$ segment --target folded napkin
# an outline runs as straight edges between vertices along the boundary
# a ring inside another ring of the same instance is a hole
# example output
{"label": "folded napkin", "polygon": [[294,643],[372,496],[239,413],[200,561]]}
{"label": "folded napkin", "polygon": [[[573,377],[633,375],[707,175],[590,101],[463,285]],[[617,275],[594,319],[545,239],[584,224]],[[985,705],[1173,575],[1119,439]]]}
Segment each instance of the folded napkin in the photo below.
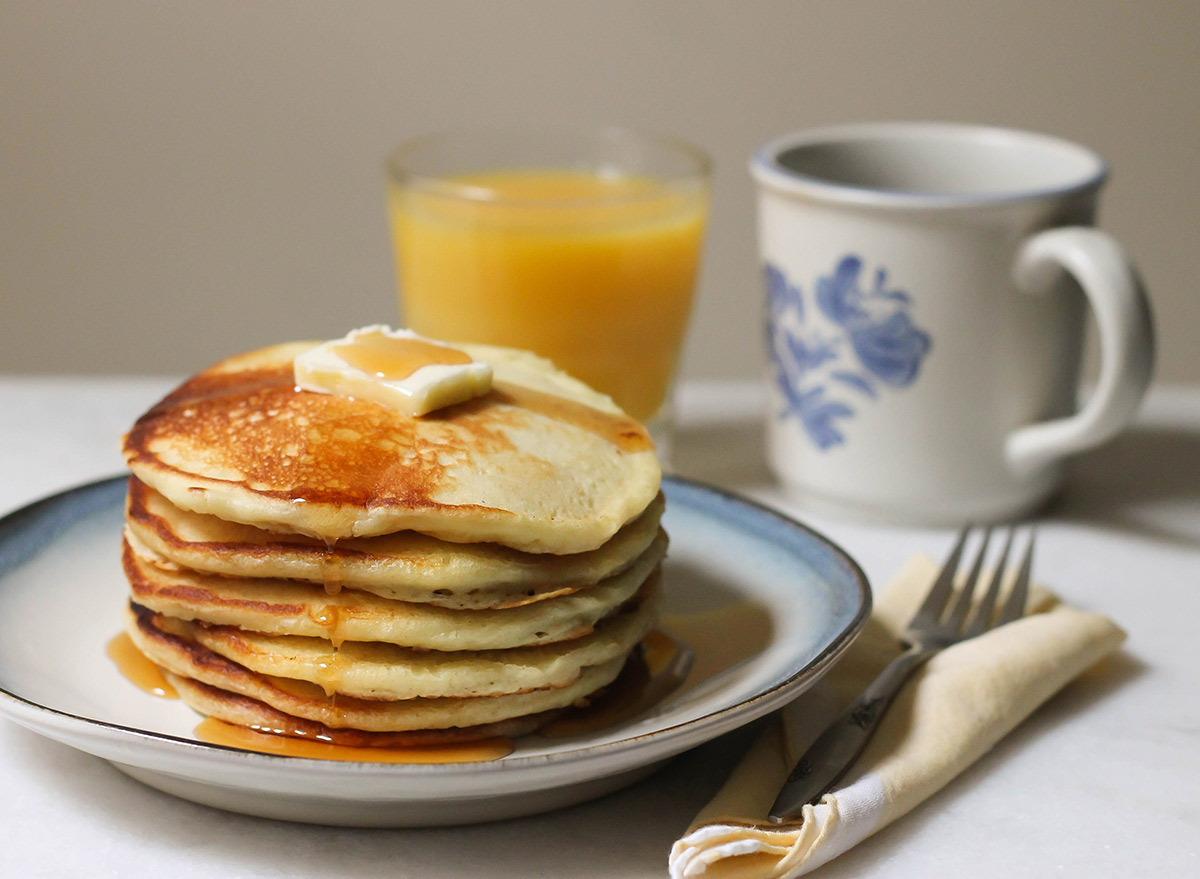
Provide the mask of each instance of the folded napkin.
{"label": "folded napkin", "polygon": [[897,697],[863,755],[834,790],[792,822],[772,825],[765,817],[792,766],[838,710],[848,704],[901,649],[898,637],[925,595],[939,567],[931,558],[911,558],[877,600],[872,616],[858,639],[821,684],[771,719],[724,786],[672,849],[669,862],[672,879],[782,879],[799,876],[835,857],[921,803],[976,760],[1059,689],[1118,646],[1126,636],[1106,617],[1065,606],[1048,592],[1033,589],[1026,617],[940,652],[912,676]]}

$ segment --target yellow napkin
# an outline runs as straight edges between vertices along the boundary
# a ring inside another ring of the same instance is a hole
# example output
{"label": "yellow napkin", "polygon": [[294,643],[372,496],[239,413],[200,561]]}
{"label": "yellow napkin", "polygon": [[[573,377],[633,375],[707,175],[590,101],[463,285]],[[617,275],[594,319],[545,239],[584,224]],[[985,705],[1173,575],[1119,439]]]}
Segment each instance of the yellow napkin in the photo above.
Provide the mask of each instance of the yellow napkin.
{"label": "yellow napkin", "polygon": [[[672,849],[669,868],[673,879],[779,879],[801,875],[833,858],[918,805],[977,759],[1053,694],[1124,641],[1124,632],[1106,617],[1065,606],[1050,593],[1034,589],[1026,617],[952,647],[933,657],[903,688],[862,756],[836,789],[792,823],[773,825],[765,818],[781,785],[793,765],[822,728],[813,722],[813,703],[822,693],[808,693],[771,719],[722,789]],[[898,637],[936,575],[937,564],[926,556],[910,559],[877,600],[871,619],[850,650],[818,687],[841,708],[854,698],[900,650]],[[835,715],[821,711],[823,724]]]}

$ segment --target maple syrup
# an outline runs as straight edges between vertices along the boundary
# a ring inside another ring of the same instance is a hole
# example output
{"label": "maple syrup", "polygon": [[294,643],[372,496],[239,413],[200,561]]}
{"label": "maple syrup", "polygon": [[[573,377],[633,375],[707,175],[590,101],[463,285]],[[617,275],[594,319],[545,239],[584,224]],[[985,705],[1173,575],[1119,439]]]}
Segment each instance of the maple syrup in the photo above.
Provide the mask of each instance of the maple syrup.
{"label": "maple syrup", "polygon": [[513,741],[506,737],[495,737],[469,742],[397,747],[369,747],[340,744],[303,735],[300,731],[254,729],[231,724],[212,718],[206,718],[194,729],[197,739],[213,744],[276,755],[340,761],[409,764],[440,764],[493,761],[508,755],[513,751]]}
{"label": "maple syrup", "polygon": [[[715,675],[759,653],[770,643],[771,617],[765,608],[748,601],[698,613],[670,617],[664,622],[671,632],[656,628],[645,637],[612,684],[541,728],[537,734],[551,738],[585,734],[620,724],[654,707],[671,695],[695,688]],[[453,763],[497,760],[513,752],[514,744],[507,736],[466,743],[375,747],[350,744],[356,731],[331,729],[325,734],[315,734],[309,729],[245,728],[206,717],[195,729],[196,738],[214,744],[272,754],[330,760],[390,763]],[[140,688],[163,698],[178,698],[177,692],[155,665],[142,654],[124,632],[110,640],[106,651],[123,675]],[[337,646],[323,664],[319,687],[336,702]],[[306,690],[315,686],[301,681],[281,680],[276,683]],[[332,625],[336,625],[336,608],[328,608]]]}
{"label": "maple syrup", "polygon": [[324,588],[327,595],[336,596],[341,592],[344,577],[343,560],[336,552],[337,538],[325,538],[326,549],[322,556],[321,569]]}
{"label": "maple syrup", "polygon": [[433,365],[463,365],[473,363],[472,358],[463,351],[423,339],[388,336],[381,332],[361,334],[355,337],[353,342],[335,346],[332,351],[352,368],[387,381],[402,381],[423,367]]}
{"label": "maple syrup", "polygon": [[132,639],[126,632],[122,632],[110,639],[106,647],[106,654],[114,663],[121,674],[133,684],[144,691],[163,698],[179,699],[178,693],[172,684],[168,681],[159,667],[152,662],[137,648]]}
{"label": "maple syrup", "polygon": [[339,644],[333,644],[331,651],[323,655],[317,663],[316,678],[315,682],[324,692],[326,696],[336,701],[338,687],[341,681],[342,673],[340,660],[342,656]]}

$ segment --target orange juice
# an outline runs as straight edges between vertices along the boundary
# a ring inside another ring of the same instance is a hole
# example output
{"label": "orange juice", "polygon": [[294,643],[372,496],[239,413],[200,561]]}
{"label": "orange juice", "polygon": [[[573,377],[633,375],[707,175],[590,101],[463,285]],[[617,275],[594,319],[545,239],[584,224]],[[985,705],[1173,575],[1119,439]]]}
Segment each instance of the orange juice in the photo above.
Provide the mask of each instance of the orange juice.
{"label": "orange juice", "polygon": [[632,416],[645,420],[655,415],[664,403],[686,329],[707,213],[705,185],[674,186],[645,177],[605,176],[592,172],[531,170],[481,173],[447,178],[441,187],[408,187],[391,182],[389,200],[406,324],[422,335],[451,341],[488,343],[528,349],[554,361],[559,367],[609,395]]}

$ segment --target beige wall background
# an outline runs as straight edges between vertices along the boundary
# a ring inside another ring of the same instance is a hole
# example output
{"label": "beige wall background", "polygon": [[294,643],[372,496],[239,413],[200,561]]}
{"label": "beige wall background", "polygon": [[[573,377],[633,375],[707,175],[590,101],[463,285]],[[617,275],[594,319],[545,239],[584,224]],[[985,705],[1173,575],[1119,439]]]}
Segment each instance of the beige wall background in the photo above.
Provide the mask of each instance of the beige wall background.
{"label": "beige wall background", "polygon": [[1200,381],[1200,299],[1195,292],[1200,214],[1200,3],[1195,0],[996,0],[717,2],[713,0],[398,0],[394,2],[0,2],[0,373],[186,373],[229,353],[289,338],[336,336],[354,325],[398,321],[382,187],[381,160],[394,143],[413,135],[463,124],[552,120],[620,124],[675,134],[705,147],[716,161],[714,214],[684,368],[685,377],[738,377],[758,372],[762,294],[754,245],[753,190],[744,166],[752,149],[772,135],[821,123],[896,118],[971,121],[1043,130],[1087,143],[1110,159],[1114,173],[1102,204],[1101,223],[1122,239],[1139,263],[1155,302],[1160,336],[1160,379]]}

